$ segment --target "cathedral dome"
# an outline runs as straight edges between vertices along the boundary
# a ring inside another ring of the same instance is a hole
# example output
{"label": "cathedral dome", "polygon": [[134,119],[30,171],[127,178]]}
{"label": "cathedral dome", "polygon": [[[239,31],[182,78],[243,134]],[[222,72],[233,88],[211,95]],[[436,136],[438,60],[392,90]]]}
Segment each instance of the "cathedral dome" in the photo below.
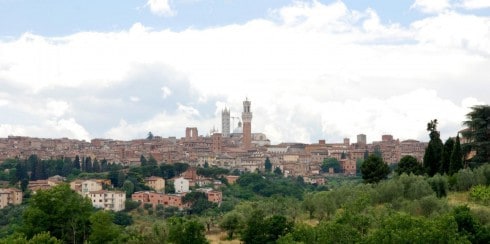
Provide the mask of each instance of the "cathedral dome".
{"label": "cathedral dome", "polygon": [[238,123],[238,127],[236,127],[233,131],[233,133],[237,134],[241,134],[243,133],[243,129],[241,121],[239,122]]}

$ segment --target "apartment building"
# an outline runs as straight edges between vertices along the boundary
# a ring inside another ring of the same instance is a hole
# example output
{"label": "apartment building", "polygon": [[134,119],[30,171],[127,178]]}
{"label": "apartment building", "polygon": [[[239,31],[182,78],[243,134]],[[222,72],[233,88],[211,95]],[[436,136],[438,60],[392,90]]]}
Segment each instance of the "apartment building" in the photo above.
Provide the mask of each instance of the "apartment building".
{"label": "apartment building", "polygon": [[117,191],[98,190],[100,191],[91,191],[87,194],[91,201],[92,205],[96,208],[100,208],[106,210],[110,210],[115,211],[115,212],[124,210],[125,206],[126,197],[125,192]]}

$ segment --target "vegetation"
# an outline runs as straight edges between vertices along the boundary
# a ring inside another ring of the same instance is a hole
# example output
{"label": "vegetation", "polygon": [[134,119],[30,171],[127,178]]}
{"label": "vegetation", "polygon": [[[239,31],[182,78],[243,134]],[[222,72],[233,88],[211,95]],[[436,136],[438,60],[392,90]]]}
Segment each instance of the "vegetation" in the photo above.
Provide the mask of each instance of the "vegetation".
{"label": "vegetation", "polygon": [[322,163],[321,168],[322,172],[329,172],[329,169],[333,167],[334,173],[340,173],[342,172],[342,168],[339,161],[335,158],[325,158]]}
{"label": "vegetation", "polygon": [[[348,177],[337,174],[324,176],[327,182],[325,186],[308,184],[301,176],[284,177],[279,167],[274,167],[268,158],[264,163],[264,172],[242,173],[236,170],[231,173],[240,176],[235,184],[229,184],[222,175],[230,174],[229,170],[207,164],[198,168],[196,174],[222,181],[223,201],[220,205],[208,202],[205,193],[194,191],[187,194],[183,200],[191,208],[181,210],[175,207],[144,205],[128,200],[125,211],[116,213],[93,209],[90,202],[73,191],[66,184],[32,194],[26,189],[28,180],[43,179],[57,174],[71,178],[85,178],[102,177],[110,180],[116,190],[124,190],[129,197],[132,192],[149,189],[143,184],[145,177],[158,176],[168,179],[177,176],[190,166],[184,163],[160,164],[150,155],[140,157],[141,167],[124,167],[93,158],[84,157],[44,160],[32,155],[26,159],[9,159],[0,165],[0,178],[25,190],[26,201],[21,206],[9,206],[0,210],[0,243],[209,243],[206,234],[222,234],[221,240],[227,239],[247,243],[403,243],[409,242],[490,243],[490,164],[486,161],[478,161],[487,153],[485,146],[488,139],[484,139],[479,123],[485,123],[485,109],[475,107],[470,118],[472,136],[469,145],[462,144],[458,135],[442,144],[437,127],[437,119],[428,124],[431,141],[425,153],[423,163],[410,156],[403,157],[390,176],[390,167],[382,160],[380,148],[358,161],[363,183],[359,177]],[[335,159],[325,159],[322,165],[322,172],[334,167],[334,172],[340,172],[340,164]],[[470,147],[478,156],[466,164],[463,160]],[[172,192],[173,185],[166,182],[166,192]]]}
{"label": "vegetation", "polygon": [[398,175],[404,174],[414,174],[419,175],[423,174],[423,169],[421,165],[414,156],[407,155],[403,157],[402,157],[395,171]]}
{"label": "vegetation", "polygon": [[479,105],[473,107],[471,112],[467,114],[467,121],[464,121],[464,125],[465,125],[469,128],[463,132],[463,136],[470,141],[466,144],[465,152],[468,153],[472,150],[475,151],[475,156],[471,158],[470,162],[471,166],[477,166],[486,163],[490,162],[490,105]]}
{"label": "vegetation", "polygon": [[443,149],[443,144],[440,138],[440,134],[437,130],[437,126],[438,122],[436,118],[427,124],[427,131],[429,131],[430,140],[425,152],[423,160],[423,164],[425,169],[429,176],[432,176],[439,172],[441,168],[440,165],[442,157]]}
{"label": "vegetation", "polygon": [[362,177],[365,183],[375,183],[387,178],[387,177],[390,172],[389,166],[385,163],[384,163],[382,158],[381,157],[374,154],[372,154],[362,163],[361,168]]}

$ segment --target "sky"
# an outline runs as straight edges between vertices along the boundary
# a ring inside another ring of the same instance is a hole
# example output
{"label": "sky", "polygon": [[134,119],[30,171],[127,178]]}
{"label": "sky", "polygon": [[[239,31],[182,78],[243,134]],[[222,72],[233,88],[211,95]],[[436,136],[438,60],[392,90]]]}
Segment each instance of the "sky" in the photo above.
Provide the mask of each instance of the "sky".
{"label": "sky", "polygon": [[[197,127],[200,135],[208,135],[212,129],[221,130],[221,110],[230,107],[232,117],[241,117],[242,103],[247,97],[252,103],[252,131],[265,133],[274,145],[283,142],[314,143],[321,139],[331,142],[339,142],[346,137],[355,142],[357,134],[366,134],[368,141],[380,141],[383,134],[390,134],[401,140],[410,139],[428,141],[427,122],[437,118],[442,140],[456,135],[472,106],[490,103],[490,0],[331,0],[327,1],[255,0],[137,0],[129,1],[99,0],[0,0],[0,137],[19,136],[80,139],[107,138],[125,140],[145,138],[149,132],[162,137],[184,137],[185,127]],[[232,119],[235,128],[239,119]]]}

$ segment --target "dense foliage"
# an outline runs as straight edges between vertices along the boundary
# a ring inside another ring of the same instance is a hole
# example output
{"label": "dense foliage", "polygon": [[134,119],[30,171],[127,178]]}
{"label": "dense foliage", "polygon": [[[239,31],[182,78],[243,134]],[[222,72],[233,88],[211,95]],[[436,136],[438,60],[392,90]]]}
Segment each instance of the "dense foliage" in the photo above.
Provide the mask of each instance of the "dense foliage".
{"label": "dense foliage", "polygon": [[385,163],[381,157],[375,154],[371,154],[362,164],[361,167],[361,171],[363,180],[367,183],[375,183],[387,178],[387,177],[390,172],[389,166]]}
{"label": "dense foliage", "polygon": [[467,114],[467,121],[464,121],[464,125],[468,126],[468,130],[463,131],[463,136],[468,138],[469,142],[465,151],[468,153],[472,150],[476,151],[475,152],[475,156],[470,161],[472,165],[479,165],[490,162],[490,105],[479,105],[473,107],[471,112]]}

